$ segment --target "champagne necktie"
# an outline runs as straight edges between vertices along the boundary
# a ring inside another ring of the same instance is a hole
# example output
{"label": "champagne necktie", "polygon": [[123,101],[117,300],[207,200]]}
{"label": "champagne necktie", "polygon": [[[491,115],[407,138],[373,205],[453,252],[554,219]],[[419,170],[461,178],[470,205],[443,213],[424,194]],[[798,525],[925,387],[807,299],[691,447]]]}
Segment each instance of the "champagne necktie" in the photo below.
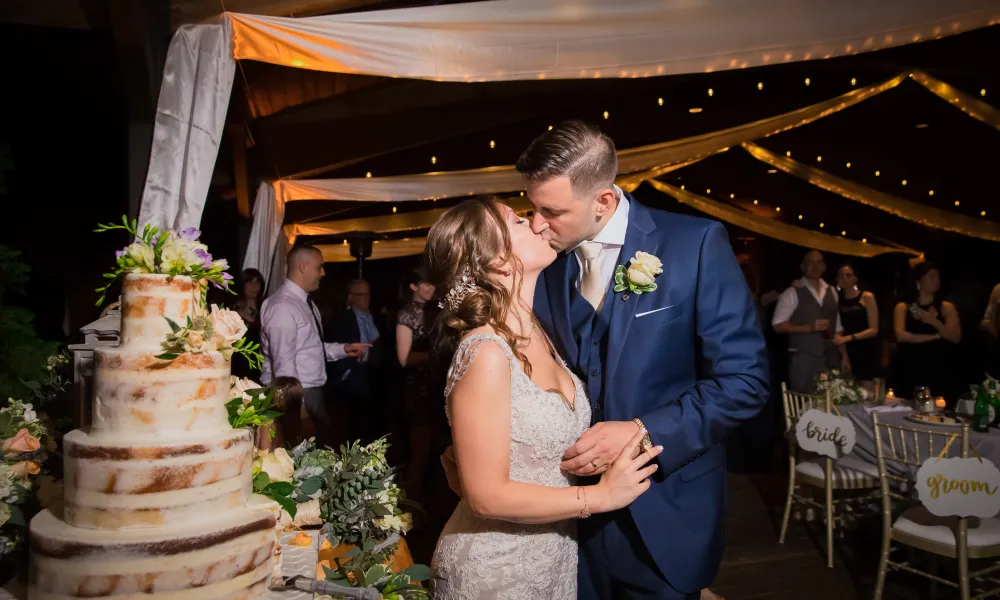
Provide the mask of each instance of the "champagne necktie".
{"label": "champagne necktie", "polygon": [[576,251],[581,259],[582,267],[582,277],[580,287],[580,293],[595,309],[599,311],[604,298],[606,285],[601,273],[599,257],[603,245],[598,242],[583,242]]}

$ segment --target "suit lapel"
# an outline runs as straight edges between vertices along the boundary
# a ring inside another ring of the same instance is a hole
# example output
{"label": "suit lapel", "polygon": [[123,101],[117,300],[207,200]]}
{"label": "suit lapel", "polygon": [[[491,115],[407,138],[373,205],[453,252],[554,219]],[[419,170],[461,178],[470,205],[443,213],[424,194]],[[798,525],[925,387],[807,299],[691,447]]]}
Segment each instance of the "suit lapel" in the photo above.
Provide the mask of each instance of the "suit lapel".
{"label": "suit lapel", "polygon": [[572,328],[570,315],[569,262],[570,257],[565,253],[561,253],[553,264],[544,271],[547,295],[552,319],[553,332],[564,357],[568,364],[576,364],[579,351]]}
{"label": "suit lapel", "polygon": [[[614,375],[625,347],[625,339],[629,330],[641,296],[633,294],[623,301],[623,294],[616,294],[609,299],[615,304],[612,308],[610,329],[608,335],[608,362],[606,366],[605,388],[609,391],[613,388]],[[656,228],[648,209],[637,202],[630,195],[625,194],[629,201],[629,220],[624,244],[617,264],[626,266],[638,250],[656,255],[659,244],[648,235]]]}

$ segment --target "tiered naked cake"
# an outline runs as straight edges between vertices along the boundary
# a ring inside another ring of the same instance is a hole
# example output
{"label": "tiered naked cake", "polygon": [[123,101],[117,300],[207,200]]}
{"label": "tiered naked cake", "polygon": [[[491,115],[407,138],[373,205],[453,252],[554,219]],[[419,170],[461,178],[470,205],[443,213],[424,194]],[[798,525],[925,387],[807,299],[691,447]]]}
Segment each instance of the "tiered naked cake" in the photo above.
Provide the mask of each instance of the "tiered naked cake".
{"label": "tiered naked cake", "polygon": [[234,430],[229,423],[225,406],[229,391],[230,365],[220,352],[185,353],[172,360],[158,359],[161,343],[172,330],[165,316],[182,325],[198,305],[198,284],[183,276],[131,274],[123,282],[121,346],[95,350],[93,426],[71,432],[64,437],[65,498],[62,513],[43,511],[30,524],[31,554],[30,597],[39,600],[136,595],[183,599],[239,599],[257,596],[267,588],[275,552],[275,513],[250,509],[252,445],[250,430]]}

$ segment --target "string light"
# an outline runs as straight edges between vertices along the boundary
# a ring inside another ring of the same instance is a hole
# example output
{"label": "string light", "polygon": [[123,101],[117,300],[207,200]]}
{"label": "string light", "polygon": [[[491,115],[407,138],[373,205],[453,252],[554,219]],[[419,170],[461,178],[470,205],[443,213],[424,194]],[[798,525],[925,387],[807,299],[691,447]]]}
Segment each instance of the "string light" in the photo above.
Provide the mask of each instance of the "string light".
{"label": "string light", "polygon": [[821,162],[822,160],[822,156],[817,156],[817,162]]}
{"label": "string light", "polygon": [[850,81],[852,86],[856,85],[856,78],[851,78],[851,80]]}
{"label": "string light", "polygon": [[707,92],[709,97],[712,97],[714,94],[714,90],[711,88],[709,88]]}
{"label": "string light", "polygon": [[841,234],[842,236],[846,236],[846,231],[842,231]]}
{"label": "string light", "polygon": [[954,203],[954,204],[956,207],[960,206],[960,201],[956,200]]}
{"label": "string light", "polygon": [[757,87],[758,90],[762,90],[763,88],[763,84],[762,82],[758,82]]}
{"label": "string light", "polygon": [[734,199],[735,197],[735,195],[731,193],[730,195],[730,199]]}
{"label": "string light", "polygon": [[786,151],[786,156],[790,158],[792,154],[791,151]]}
{"label": "string light", "polygon": [[776,174],[777,172],[777,170],[775,169],[770,169],[766,172],[769,174]]}
{"label": "string light", "polygon": [[862,243],[867,243],[867,238],[862,238]]}
{"label": "string light", "polygon": [[521,191],[519,195],[522,197],[524,196],[524,191]]}
{"label": "string light", "polygon": [[986,211],[981,211],[981,216],[985,217],[986,215]]}
{"label": "string light", "polygon": [[986,89],[984,88],[980,90],[980,93],[981,97],[985,97],[986,95]]}
{"label": "string light", "polygon": [[905,180],[902,180],[902,185],[905,186],[907,185],[907,180],[903,179]]}
{"label": "string light", "polygon": [[922,124],[917,124],[916,127],[918,129],[925,129],[929,127],[929,125],[925,123],[920,123]]}
{"label": "string light", "polygon": [[550,124],[548,127],[548,131],[549,130],[551,131],[553,128],[552,124],[551,126]]}
{"label": "string light", "polygon": [[799,214],[801,215],[798,215],[798,220],[803,220],[803,215]]}
{"label": "string light", "polygon": [[372,173],[370,172],[366,172],[366,178],[370,178],[372,177]]}
{"label": "string light", "polygon": [[846,168],[851,168],[851,163],[849,162],[846,163]]}
{"label": "string light", "polygon": [[878,171],[875,171],[875,175],[876,177],[880,176],[880,171],[876,170]]}
{"label": "string light", "polygon": [[489,145],[491,149],[495,148],[495,142],[494,140],[490,140]]}
{"label": "string light", "polygon": [[706,194],[711,194],[711,189],[706,189]]}
{"label": "string light", "polygon": [[348,240],[344,239],[346,240],[343,240],[343,245],[348,245]]}
{"label": "string light", "polygon": [[397,207],[395,206],[392,207],[392,212],[395,214],[397,211]]}
{"label": "string light", "polygon": [[431,164],[435,164],[437,163],[437,159],[436,156],[432,156],[431,159]]}
{"label": "string light", "polygon": [[754,199],[756,200],[753,200],[753,204],[755,205],[758,205],[758,200]]}
{"label": "string light", "polygon": [[664,100],[661,96],[657,101],[659,106],[663,106],[664,102]]}
{"label": "string light", "polygon": [[780,212],[781,211],[781,207],[779,206],[775,208],[776,212]]}
{"label": "string light", "polygon": [[806,77],[804,81],[805,85],[808,86],[812,83],[811,82],[810,78]]}
{"label": "string light", "polygon": [[685,185],[682,184],[680,189],[683,190],[685,190]]}
{"label": "string light", "polygon": [[608,111],[604,111],[603,113],[603,117],[604,119],[608,119],[609,117],[609,113]]}
{"label": "string light", "polygon": [[699,107],[694,107],[689,109],[689,113],[701,113],[703,109]]}
{"label": "string light", "polygon": [[819,225],[820,228],[824,228],[825,227],[825,223],[822,223],[822,221]]}
{"label": "string light", "polygon": [[934,190],[932,189],[933,190],[929,190],[928,194],[930,195],[928,196],[933,196],[934,194]]}

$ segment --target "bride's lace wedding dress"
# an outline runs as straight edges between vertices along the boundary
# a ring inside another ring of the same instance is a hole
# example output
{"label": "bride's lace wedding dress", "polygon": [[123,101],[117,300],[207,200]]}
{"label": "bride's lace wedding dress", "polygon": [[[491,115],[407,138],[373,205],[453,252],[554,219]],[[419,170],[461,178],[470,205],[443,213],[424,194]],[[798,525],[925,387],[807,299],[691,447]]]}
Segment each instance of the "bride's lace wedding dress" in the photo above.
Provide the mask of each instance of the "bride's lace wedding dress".
{"label": "bride's lace wedding dress", "polygon": [[[572,520],[542,525],[521,524],[477,517],[463,498],[444,528],[435,551],[432,566],[439,581],[435,582],[435,600],[470,599],[522,600],[537,599],[574,600],[577,596],[577,559],[576,522]],[[464,339],[457,348],[448,376],[445,396],[463,375],[477,352],[484,344],[494,343],[502,349],[511,364],[511,407],[510,480],[552,487],[569,487],[574,482],[559,469],[563,454],[591,424],[591,410],[579,379],[571,373],[576,388],[572,409],[562,400],[560,393],[544,391],[531,381],[503,338],[490,334],[476,334]]]}

